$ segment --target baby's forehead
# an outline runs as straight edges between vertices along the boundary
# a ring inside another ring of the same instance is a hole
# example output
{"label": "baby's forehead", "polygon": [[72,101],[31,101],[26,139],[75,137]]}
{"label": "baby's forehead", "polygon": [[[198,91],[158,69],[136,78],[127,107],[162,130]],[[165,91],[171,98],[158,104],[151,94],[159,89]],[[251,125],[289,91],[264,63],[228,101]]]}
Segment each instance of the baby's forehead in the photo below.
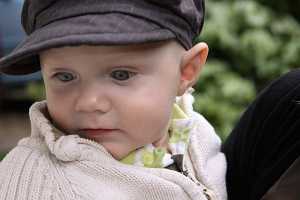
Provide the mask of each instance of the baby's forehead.
{"label": "baby's forehead", "polygon": [[186,50],[177,42],[173,40],[171,41],[167,41],[150,43],[146,43],[130,45],[90,45],[70,46],[66,46],[57,48],[53,48],[45,50],[40,53],[40,57],[56,57],[56,58],[75,57],[80,56],[78,57],[87,56],[91,57],[95,56],[101,58],[112,58],[110,59],[131,58],[147,59],[150,57],[154,57],[161,58],[165,56],[174,56],[179,57],[177,56]]}
{"label": "baby's forehead", "polygon": [[40,53],[40,58],[41,68],[47,71],[51,71],[59,69],[70,69],[78,67],[77,70],[84,71],[90,68],[85,66],[94,66],[93,69],[101,71],[107,70],[113,67],[136,67],[139,71],[143,68],[147,69],[147,71],[157,69],[163,66],[170,65],[177,65],[180,63],[181,55],[185,50],[182,46],[175,41],[163,41],[165,42],[148,43],[144,44],[112,46],[94,45],[68,46],[57,48],[48,49]]}
{"label": "baby's forehead", "polygon": [[166,41],[153,42],[145,43],[140,43],[124,45],[74,45],[67,45],[55,48],[49,48],[45,50],[44,50],[40,52],[49,51],[54,51],[73,50],[77,49],[89,51],[93,52],[94,51],[99,51],[110,52],[121,51],[119,52],[126,51],[132,52],[149,51],[153,51],[159,49],[171,49],[175,48],[184,50],[184,48],[175,40],[168,40]]}

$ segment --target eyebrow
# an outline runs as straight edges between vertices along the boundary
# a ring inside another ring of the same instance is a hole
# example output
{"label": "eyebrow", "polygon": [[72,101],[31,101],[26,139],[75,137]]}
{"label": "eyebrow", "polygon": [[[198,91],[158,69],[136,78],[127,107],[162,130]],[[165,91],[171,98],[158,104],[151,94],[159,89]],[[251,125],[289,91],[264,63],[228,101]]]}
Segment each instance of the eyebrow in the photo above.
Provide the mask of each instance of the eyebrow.
{"label": "eyebrow", "polygon": [[43,70],[45,74],[48,74],[46,75],[51,76],[57,72],[62,71],[74,71],[67,68],[61,67],[54,67],[53,64],[51,68],[45,68],[48,70]]}
{"label": "eyebrow", "polygon": [[54,67],[49,70],[54,71],[70,71],[71,69],[70,68],[60,67]]}

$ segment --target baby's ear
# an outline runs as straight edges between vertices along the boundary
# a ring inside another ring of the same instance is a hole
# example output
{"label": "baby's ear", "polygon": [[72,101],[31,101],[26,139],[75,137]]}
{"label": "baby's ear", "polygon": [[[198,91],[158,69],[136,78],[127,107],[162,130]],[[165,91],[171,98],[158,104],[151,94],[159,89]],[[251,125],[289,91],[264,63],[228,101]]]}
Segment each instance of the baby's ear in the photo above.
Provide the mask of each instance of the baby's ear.
{"label": "baby's ear", "polygon": [[201,42],[192,47],[190,50],[186,51],[182,57],[181,63],[180,66],[181,74],[181,78],[178,93],[177,95],[180,96],[184,94],[184,93],[188,88],[193,86],[197,81],[200,74],[201,70],[206,62],[206,61],[208,54],[209,49],[207,44],[203,42]]}

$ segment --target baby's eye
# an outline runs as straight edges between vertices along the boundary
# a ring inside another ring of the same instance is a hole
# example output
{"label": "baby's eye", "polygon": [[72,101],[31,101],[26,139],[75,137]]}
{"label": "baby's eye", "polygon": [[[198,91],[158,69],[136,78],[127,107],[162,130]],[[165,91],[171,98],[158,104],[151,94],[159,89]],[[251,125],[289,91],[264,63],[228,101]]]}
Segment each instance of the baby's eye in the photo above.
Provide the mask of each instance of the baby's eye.
{"label": "baby's eye", "polygon": [[115,79],[119,81],[125,81],[129,79],[136,74],[135,72],[131,72],[127,70],[116,70],[112,72],[111,72],[110,76]]}
{"label": "baby's eye", "polygon": [[58,73],[57,73],[53,76],[63,82],[66,82],[71,81],[76,77],[70,73],[66,72],[60,72]]}

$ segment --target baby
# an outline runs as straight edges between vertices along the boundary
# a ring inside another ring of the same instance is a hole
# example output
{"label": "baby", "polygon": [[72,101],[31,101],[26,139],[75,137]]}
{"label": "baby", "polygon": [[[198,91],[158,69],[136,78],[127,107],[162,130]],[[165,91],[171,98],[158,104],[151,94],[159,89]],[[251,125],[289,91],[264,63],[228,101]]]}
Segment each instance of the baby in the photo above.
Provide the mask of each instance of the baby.
{"label": "baby", "polygon": [[226,163],[224,156],[220,151],[220,140],[208,122],[199,114],[193,111],[192,89],[207,58],[208,47],[204,42],[192,46],[192,40],[200,33],[203,24],[204,2],[200,0],[183,0],[169,1],[147,0],[121,0],[117,1],[105,0],[98,1],[52,0],[41,1],[35,0],[28,0],[23,3],[22,24],[28,36],[12,53],[0,60],[0,71],[9,74],[26,74],[41,70],[46,90],[46,101],[34,103],[30,109],[31,136],[21,140],[0,164],[0,199],[129,199],[157,199],[161,200],[182,199],[226,199],[225,175]]}

